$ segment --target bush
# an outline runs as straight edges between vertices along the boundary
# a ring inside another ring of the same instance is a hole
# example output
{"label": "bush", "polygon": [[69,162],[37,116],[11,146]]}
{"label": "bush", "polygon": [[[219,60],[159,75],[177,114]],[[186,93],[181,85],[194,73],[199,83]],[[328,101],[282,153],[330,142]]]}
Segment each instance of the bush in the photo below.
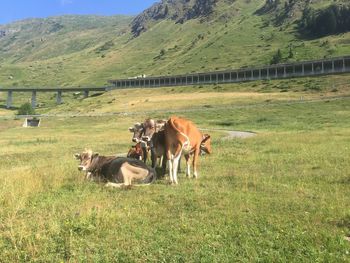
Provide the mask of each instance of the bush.
{"label": "bush", "polygon": [[30,103],[28,102],[26,103],[21,105],[19,109],[18,110],[17,116],[18,115],[35,115],[35,109],[33,108],[32,107]]}
{"label": "bush", "polygon": [[272,58],[270,62],[270,64],[277,64],[281,62],[283,58],[282,55],[282,53],[280,49],[278,49],[278,50]]}

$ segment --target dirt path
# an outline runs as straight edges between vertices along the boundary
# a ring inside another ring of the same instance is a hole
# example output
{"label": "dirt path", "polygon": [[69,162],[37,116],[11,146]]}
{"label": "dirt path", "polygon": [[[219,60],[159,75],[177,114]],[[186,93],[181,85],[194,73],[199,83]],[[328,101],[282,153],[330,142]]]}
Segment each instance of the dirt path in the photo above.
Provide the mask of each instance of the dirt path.
{"label": "dirt path", "polygon": [[206,131],[223,132],[227,134],[227,135],[222,137],[221,139],[223,140],[227,140],[235,138],[242,138],[240,139],[250,138],[256,136],[257,134],[253,132],[245,131],[235,131],[220,129],[201,129],[202,131]]}

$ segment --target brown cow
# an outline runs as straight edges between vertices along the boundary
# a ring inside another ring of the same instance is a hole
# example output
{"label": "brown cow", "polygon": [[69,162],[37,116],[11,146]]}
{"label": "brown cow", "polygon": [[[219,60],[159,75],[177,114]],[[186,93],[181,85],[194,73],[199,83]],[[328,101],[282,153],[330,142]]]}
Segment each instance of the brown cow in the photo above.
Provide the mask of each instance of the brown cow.
{"label": "brown cow", "polygon": [[150,119],[146,119],[143,123],[136,123],[135,122],[134,127],[130,127],[128,131],[133,132],[133,136],[132,141],[137,143],[141,143],[142,148],[143,152],[143,160],[145,163],[148,157],[148,153],[150,149],[149,144],[154,133],[160,130],[164,127],[166,120],[159,120],[155,121],[155,120],[148,118]]}
{"label": "brown cow", "polygon": [[186,158],[187,168],[186,174],[189,178],[190,174],[190,166],[189,162],[190,158],[190,155],[193,155],[193,170],[194,178],[198,178],[197,168],[198,158],[201,151],[203,151],[209,154],[211,153],[210,135],[203,135],[194,124],[190,121],[182,118],[176,117],[171,117],[167,122],[165,126],[165,134],[166,152],[168,161],[169,169],[169,175],[171,183],[178,184],[177,175],[177,170],[180,157],[183,152]]}
{"label": "brown cow", "polygon": [[141,184],[148,184],[154,182],[156,178],[156,173],[154,169],[147,166],[141,161],[133,159],[121,157],[107,156],[101,156],[97,153],[93,153],[90,149],[80,154],[76,154],[75,158],[81,161],[78,169],[82,171],[86,171],[87,175],[87,179],[96,180],[104,182],[108,182],[105,186],[120,187],[127,186],[131,186],[133,181],[137,181]]}
{"label": "brown cow", "polygon": [[131,158],[139,160],[144,160],[144,152],[142,148],[142,144],[143,143],[139,142],[128,151],[127,156],[129,158]]}
{"label": "brown cow", "polygon": [[[166,171],[166,162],[167,164],[166,156],[165,133],[164,128],[166,121],[164,120],[158,120],[155,122],[151,120],[147,123],[155,124],[153,125],[144,125],[145,129],[144,130],[144,135],[141,140],[145,140],[148,144],[151,150],[151,154],[152,166],[154,168],[156,168],[158,157],[160,160],[160,164],[158,164],[162,166],[162,174],[164,175]],[[180,162],[179,160],[178,171],[179,173],[180,171]]]}

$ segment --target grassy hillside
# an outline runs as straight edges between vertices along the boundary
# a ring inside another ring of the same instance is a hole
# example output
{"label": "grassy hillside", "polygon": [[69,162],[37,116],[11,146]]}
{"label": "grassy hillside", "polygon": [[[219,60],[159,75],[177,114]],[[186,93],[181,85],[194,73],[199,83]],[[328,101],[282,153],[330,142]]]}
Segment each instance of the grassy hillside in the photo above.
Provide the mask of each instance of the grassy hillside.
{"label": "grassy hillside", "polygon": [[[277,49],[281,49],[285,61],[292,61],[350,54],[350,33],[330,36],[317,39],[306,39],[301,37],[296,28],[296,21],[300,18],[302,9],[305,5],[305,1],[296,1],[287,13],[283,13],[285,1],[281,1],[277,8],[260,12],[265,4],[264,0],[247,1],[243,0],[229,1],[219,0],[212,11],[206,18],[204,15],[178,23],[170,18],[166,18],[152,21],[146,31],[134,38],[129,25],[133,19],[129,17],[77,17],[73,16],[23,21],[0,27],[0,29],[11,29],[15,31],[0,39],[0,82],[2,86],[63,86],[106,85],[106,79],[133,76],[141,74],[158,75],[224,69],[255,65],[268,64]],[[335,1],[317,0],[309,5],[314,8],[324,8]],[[287,16],[279,25],[275,19],[283,14]],[[290,48],[293,52],[293,58],[288,58]]]}
{"label": "grassy hillside", "polygon": [[[82,101],[79,106],[68,103],[53,112],[91,112],[92,107],[98,113],[127,109],[135,114],[98,117],[68,117],[44,118],[39,129],[21,128],[21,120],[0,120],[0,218],[0,259],[5,262],[189,262],[348,262],[350,245],[345,238],[350,236],[349,186],[350,162],[348,151],[350,146],[350,107],[349,98],[335,100],[322,98],[335,94],[330,90],[316,93],[313,89],[296,92],[297,84],[288,92],[278,92],[275,81],[268,87],[256,86],[272,93],[258,92],[246,84],[240,87],[240,92],[225,91],[226,87],[182,89],[153,89],[114,92]],[[127,131],[130,125],[147,117],[166,118],[172,114],[180,115],[192,119],[200,128],[256,131],[258,136],[248,139],[223,140],[225,132],[209,131],[213,138],[213,155],[202,157],[198,180],[188,179],[181,172],[179,186],[171,188],[163,177],[153,185],[129,190],[109,189],[100,184],[85,181],[72,155],[87,147],[106,155],[126,152],[131,144],[131,134]],[[133,107],[138,102],[143,102],[146,108],[141,110]],[[175,97],[178,103],[169,109],[169,103]]]}

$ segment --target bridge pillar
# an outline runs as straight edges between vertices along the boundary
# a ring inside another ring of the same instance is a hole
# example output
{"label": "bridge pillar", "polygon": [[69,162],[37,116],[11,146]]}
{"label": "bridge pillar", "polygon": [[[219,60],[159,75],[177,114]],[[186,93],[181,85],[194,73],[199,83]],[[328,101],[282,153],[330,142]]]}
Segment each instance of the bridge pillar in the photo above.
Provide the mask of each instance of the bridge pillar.
{"label": "bridge pillar", "polygon": [[335,63],[333,59],[332,62],[332,72],[335,72]]}
{"label": "bridge pillar", "polygon": [[86,90],[84,92],[84,98],[88,98],[89,96],[89,92],[90,91]]}
{"label": "bridge pillar", "polygon": [[62,91],[57,91],[56,103],[59,105],[60,104],[62,104]]}
{"label": "bridge pillar", "polygon": [[278,78],[278,68],[276,66],[275,71],[275,77]]}
{"label": "bridge pillar", "polygon": [[285,65],[284,67],[284,71],[283,76],[286,77],[287,77],[287,70]]}
{"label": "bridge pillar", "polygon": [[345,60],[343,57],[343,66],[342,71],[345,72],[346,71],[346,67]]}
{"label": "bridge pillar", "polygon": [[315,74],[314,69],[314,63],[311,63],[312,67],[312,71],[311,69],[312,74]]}
{"label": "bridge pillar", "polygon": [[7,100],[6,108],[9,109],[12,107],[12,101],[13,95],[13,91],[8,91],[8,95]]}
{"label": "bridge pillar", "polygon": [[259,69],[259,80],[261,80],[261,69]]}
{"label": "bridge pillar", "polygon": [[306,75],[305,74],[305,66],[306,65],[302,64],[302,76]]}
{"label": "bridge pillar", "polygon": [[324,73],[324,62],[322,60],[321,66],[322,64],[322,68],[321,73]]}
{"label": "bridge pillar", "polygon": [[37,106],[37,102],[36,97],[37,92],[36,91],[32,91],[31,104],[31,105],[34,110]]}

